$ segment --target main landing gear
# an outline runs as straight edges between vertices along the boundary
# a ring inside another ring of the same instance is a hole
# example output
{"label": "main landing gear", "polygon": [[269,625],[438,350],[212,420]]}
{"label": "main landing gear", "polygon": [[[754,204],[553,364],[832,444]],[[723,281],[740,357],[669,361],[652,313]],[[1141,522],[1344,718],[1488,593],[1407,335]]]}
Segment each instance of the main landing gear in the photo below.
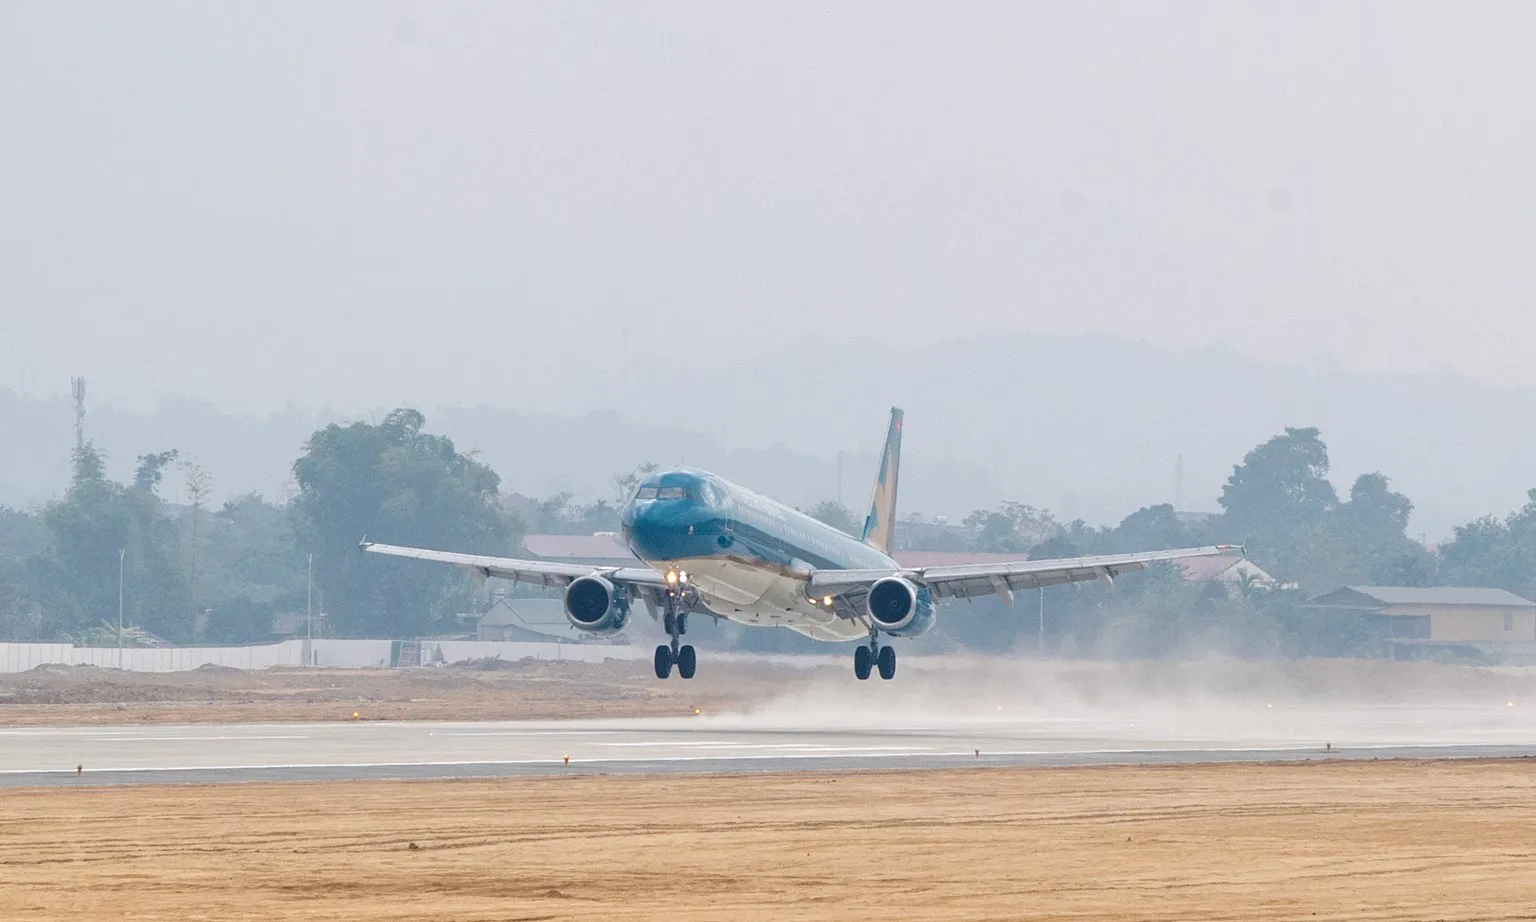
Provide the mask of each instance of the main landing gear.
{"label": "main landing gear", "polygon": [[666,609],[663,619],[663,625],[670,637],[670,643],[656,646],[654,661],[655,675],[660,679],[668,678],[675,664],[680,677],[685,680],[693,678],[696,668],[696,653],[693,645],[680,645],[679,638],[686,633],[687,613],[677,612],[676,597],[669,595],[666,601]]}
{"label": "main landing gear", "polygon": [[894,677],[896,669],[896,652],[892,646],[880,646],[878,632],[872,629],[869,642],[856,648],[854,658],[854,669],[856,677],[861,681],[869,679],[872,669],[877,669],[882,680],[889,680]]}

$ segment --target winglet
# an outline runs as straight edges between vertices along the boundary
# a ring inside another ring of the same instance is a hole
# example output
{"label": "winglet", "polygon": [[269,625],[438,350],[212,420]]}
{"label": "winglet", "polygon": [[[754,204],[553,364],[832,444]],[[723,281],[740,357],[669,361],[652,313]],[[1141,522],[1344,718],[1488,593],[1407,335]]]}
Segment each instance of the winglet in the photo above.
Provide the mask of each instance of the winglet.
{"label": "winglet", "polygon": [[903,413],[900,408],[893,407],[888,431],[869,510],[863,530],[862,541],[888,555],[892,545],[898,480]]}

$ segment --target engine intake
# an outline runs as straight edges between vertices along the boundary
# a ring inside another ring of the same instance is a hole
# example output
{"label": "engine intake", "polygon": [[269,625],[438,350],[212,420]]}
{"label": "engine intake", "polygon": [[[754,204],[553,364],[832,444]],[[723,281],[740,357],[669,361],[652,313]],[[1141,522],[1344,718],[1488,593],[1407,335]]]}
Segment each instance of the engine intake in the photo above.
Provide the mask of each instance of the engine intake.
{"label": "engine intake", "polygon": [[919,588],[908,580],[900,577],[888,577],[875,582],[868,591],[866,603],[869,615],[880,629],[890,633],[899,632],[911,626],[919,611]]}
{"label": "engine intake", "polygon": [[570,623],[579,630],[597,634],[613,634],[623,630],[627,623],[629,612],[629,599],[606,578],[599,576],[585,576],[572,581],[567,587],[564,599],[564,608]]}

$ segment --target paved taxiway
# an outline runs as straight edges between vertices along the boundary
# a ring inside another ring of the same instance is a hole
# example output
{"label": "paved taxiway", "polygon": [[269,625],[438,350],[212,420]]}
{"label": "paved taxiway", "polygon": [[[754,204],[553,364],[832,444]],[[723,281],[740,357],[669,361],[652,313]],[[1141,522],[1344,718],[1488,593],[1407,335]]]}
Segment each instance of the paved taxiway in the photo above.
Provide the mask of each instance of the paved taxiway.
{"label": "paved taxiway", "polygon": [[372,722],[218,725],[0,728],[0,786],[389,778],[453,778],[562,773],[644,773],[949,767],[972,764],[1061,765],[1366,758],[1536,756],[1536,730],[1522,712],[1493,707],[1376,707],[1345,709],[1180,712],[1173,721],[1099,713],[988,720],[903,721],[879,715],[863,722],[734,717],[589,721],[472,723]]}

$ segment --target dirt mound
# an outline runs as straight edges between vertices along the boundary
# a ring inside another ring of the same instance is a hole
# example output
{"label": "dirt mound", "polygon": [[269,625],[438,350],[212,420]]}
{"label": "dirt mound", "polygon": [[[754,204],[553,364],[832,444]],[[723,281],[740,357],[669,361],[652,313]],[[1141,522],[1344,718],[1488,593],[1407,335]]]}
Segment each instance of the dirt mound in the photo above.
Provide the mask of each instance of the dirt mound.
{"label": "dirt mound", "polygon": [[446,668],[469,671],[503,671],[516,669],[529,660],[504,660],[498,656],[491,656],[466,660],[451,664]]}
{"label": "dirt mound", "polygon": [[100,668],[92,665],[40,664],[22,674],[36,677],[51,676],[71,676],[83,672],[100,673]]}
{"label": "dirt mound", "polygon": [[696,708],[740,708],[765,695],[761,682],[721,669],[686,684],[656,682],[647,662],[585,662],[487,659],[445,668],[347,669],[278,668],[253,672],[215,666],[177,673],[136,673],[88,667],[49,666],[18,674],[0,675],[0,726],[145,722],[245,722],[346,720],[357,710],[367,719],[426,720],[491,720],[684,715]]}

